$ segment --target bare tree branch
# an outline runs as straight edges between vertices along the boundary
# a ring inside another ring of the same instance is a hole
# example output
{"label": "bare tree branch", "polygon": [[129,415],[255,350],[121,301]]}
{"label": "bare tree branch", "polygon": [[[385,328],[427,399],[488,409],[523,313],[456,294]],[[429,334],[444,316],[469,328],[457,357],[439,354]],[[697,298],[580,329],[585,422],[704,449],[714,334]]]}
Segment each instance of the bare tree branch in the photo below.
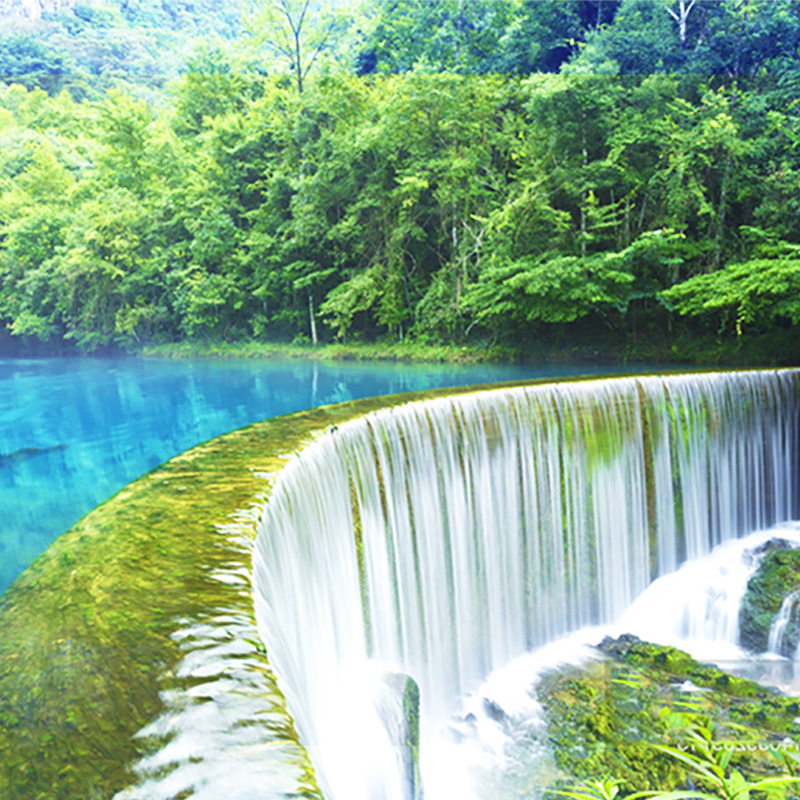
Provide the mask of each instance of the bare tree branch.
{"label": "bare tree branch", "polygon": [[288,69],[294,76],[298,92],[303,93],[305,80],[323,52],[330,46],[331,36],[335,29],[336,19],[330,12],[325,11],[326,3],[314,3],[310,0],[262,0],[262,10],[251,19],[251,32],[256,43],[267,48],[275,54],[288,62]]}

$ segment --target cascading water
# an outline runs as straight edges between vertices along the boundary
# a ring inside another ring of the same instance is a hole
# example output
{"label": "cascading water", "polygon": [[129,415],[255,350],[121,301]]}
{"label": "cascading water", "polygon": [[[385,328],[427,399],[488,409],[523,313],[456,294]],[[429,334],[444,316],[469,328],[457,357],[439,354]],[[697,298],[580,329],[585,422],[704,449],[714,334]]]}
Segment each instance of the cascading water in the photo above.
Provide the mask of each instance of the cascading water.
{"label": "cascading water", "polygon": [[783,601],[780,609],[773,622],[769,633],[767,649],[770,652],[781,655],[787,655],[791,654],[783,651],[788,649],[788,642],[785,641],[786,637],[787,627],[792,620],[797,618],[798,608],[798,604],[800,604],[800,591],[795,591],[788,594]]}
{"label": "cascading water", "polygon": [[[302,739],[308,748],[324,795],[331,800],[407,798],[401,742],[391,740],[375,709],[374,697],[387,694],[385,675],[410,674],[421,688],[423,738],[451,715],[457,698],[476,688],[487,675],[529,650],[583,626],[611,622],[658,576],[728,540],[798,515],[798,423],[800,376],[793,371],[590,381],[498,390],[407,405],[358,418],[320,436],[281,471],[262,516],[254,561],[254,595],[260,628]],[[427,798],[435,795],[422,741],[422,769]]]}
{"label": "cascading water", "polygon": [[[765,551],[759,551],[766,543],[777,538],[800,547],[800,525],[794,522],[759,531],[739,539],[726,540],[706,554],[683,564],[680,568],[657,579],[615,620],[613,634],[632,633],[655,642],[676,646],[689,651],[697,658],[719,663],[723,660],[741,660],[746,656],[739,646],[739,620],[741,605],[750,579],[758,567]],[[780,636],[780,629],[774,635]]]}

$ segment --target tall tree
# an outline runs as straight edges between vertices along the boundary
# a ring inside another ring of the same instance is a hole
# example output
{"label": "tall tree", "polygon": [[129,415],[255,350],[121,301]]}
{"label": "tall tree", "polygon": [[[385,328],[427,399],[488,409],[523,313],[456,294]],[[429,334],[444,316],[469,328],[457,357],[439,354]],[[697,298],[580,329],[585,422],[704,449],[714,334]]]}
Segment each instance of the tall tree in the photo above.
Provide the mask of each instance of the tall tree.
{"label": "tall tree", "polygon": [[665,8],[667,12],[675,21],[678,27],[679,37],[682,49],[685,49],[687,45],[687,34],[689,18],[698,1],[696,0],[678,0],[678,3],[667,4]]}
{"label": "tall tree", "polygon": [[246,27],[256,47],[265,48],[280,62],[284,63],[293,76],[298,93],[302,94],[307,77],[324,52],[332,47],[335,31],[342,16],[330,10],[330,4],[322,0],[265,0],[259,10],[247,19]]}
{"label": "tall tree", "polygon": [[376,5],[371,31],[367,36],[360,58],[360,72],[376,72],[401,73],[414,69],[431,72],[484,73],[502,68],[502,52],[505,48],[500,39],[512,22],[517,9],[516,0],[406,0],[402,3],[395,0],[380,0]]}

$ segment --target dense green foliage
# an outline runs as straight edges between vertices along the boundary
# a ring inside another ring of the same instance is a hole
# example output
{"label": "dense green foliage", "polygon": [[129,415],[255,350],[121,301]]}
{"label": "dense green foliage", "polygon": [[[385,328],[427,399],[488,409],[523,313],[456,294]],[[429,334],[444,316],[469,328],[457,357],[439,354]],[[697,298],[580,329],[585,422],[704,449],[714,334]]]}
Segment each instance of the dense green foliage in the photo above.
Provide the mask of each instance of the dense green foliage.
{"label": "dense green foliage", "polygon": [[[143,95],[139,85],[102,92],[76,91],[75,76],[48,70],[0,86],[0,315],[6,330],[0,341],[67,343],[85,350],[181,340],[413,338],[418,341],[475,344],[490,341],[522,345],[544,337],[588,333],[592,342],[634,343],[644,335],[665,345],[687,329],[678,315],[696,318],[688,330],[738,341],[763,332],[788,331],[799,321],[800,121],[794,94],[800,19],[793,2],[716,0],[691,5],[657,0],[534,2],[523,0],[368,2],[360,16],[299,14],[306,0],[271,0],[245,21],[249,34],[233,49],[219,41],[198,46],[166,93]],[[164,11],[134,6],[148,30],[165,30]],[[63,58],[55,47],[42,56]]]}
{"label": "dense green foliage", "polygon": [[465,73],[509,73],[554,72],[565,66],[572,72],[598,72],[620,74],[649,74],[663,72],[686,74],[722,75],[728,78],[752,77],[764,71],[788,75],[800,41],[800,10],[792,0],[551,0],[373,0],[374,22],[364,40],[358,63],[362,72],[403,72],[409,69],[428,71],[453,70]]}
{"label": "dense green foliage", "polygon": [[[547,737],[554,747],[559,790],[547,794],[553,800],[560,796],[599,798],[596,792],[577,793],[562,790],[580,780],[597,782],[598,777],[613,776],[621,797],[683,789],[710,792],[712,797],[729,797],[718,792],[720,777],[731,777],[734,769],[746,780],[775,779],[785,773],[780,755],[786,752],[787,735],[795,735],[798,700],[699,662],[678,649],[644,642],[633,636],[624,635],[616,639],[606,638],[599,646],[609,659],[546,675],[537,693],[547,712]],[[692,769],[703,753],[695,734],[702,731],[714,745],[709,751],[729,760],[722,772]],[[796,795],[783,787],[761,797],[785,800]]]}
{"label": "dense green foliage", "polygon": [[44,11],[38,19],[24,15],[18,5],[17,13],[4,23],[0,36],[0,78],[20,83],[30,88],[40,87],[53,92],[67,87],[76,98],[96,95],[125,81],[148,87],[162,87],[166,78],[186,69],[194,48],[207,37],[231,41],[241,34],[243,17],[254,5],[248,0],[189,0],[180,4],[143,0],[100,3],[89,0],[76,0],[58,13]]}

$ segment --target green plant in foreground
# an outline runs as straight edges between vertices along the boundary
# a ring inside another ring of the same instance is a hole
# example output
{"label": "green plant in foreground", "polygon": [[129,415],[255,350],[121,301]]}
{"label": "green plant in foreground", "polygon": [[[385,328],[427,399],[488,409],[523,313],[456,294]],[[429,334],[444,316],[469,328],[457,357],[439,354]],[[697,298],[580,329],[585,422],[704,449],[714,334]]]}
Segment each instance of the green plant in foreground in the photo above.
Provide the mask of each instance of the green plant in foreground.
{"label": "green plant in foreground", "polygon": [[572,800],[614,800],[618,794],[619,790],[619,782],[612,779],[604,779],[606,780],[591,781],[568,790],[559,790],[552,792],[554,794],[572,798]]}
{"label": "green plant in foreground", "polygon": [[[655,798],[659,800],[679,800],[683,798],[700,798],[704,800],[750,800],[750,791],[764,791],[767,797],[784,798],[790,796],[785,792],[793,784],[800,784],[800,778],[790,775],[762,779],[751,782],[737,769],[731,766],[732,755],[742,746],[732,742],[713,742],[711,726],[706,722],[689,726],[686,733],[690,750],[661,745],[656,747],[685,764],[691,776],[709,784],[713,791],[680,790],[667,792],[644,792],[633,794],[629,798]],[[795,763],[788,753],[782,752],[782,759],[785,765],[796,772]],[[767,751],[776,754],[773,749]]]}
{"label": "green plant in foreground", "polygon": [[[755,800],[750,792],[759,792],[758,796],[764,800],[787,800],[800,797],[797,791],[791,791],[790,787],[800,785],[798,757],[784,750],[768,750],[790,774],[750,781],[730,763],[734,754],[743,746],[732,742],[714,742],[711,726],[707,720],[691,724],[686,730],[687,744],[680,747],[657,745],[658,749],[681,762],[687,770],[687,775],[709,787],[711,791],[690,789],[684,790],[637,792],[626,796],[626,800],[636,800],[647,798],[654,800]],[[576,800],[614,800],[619,792],[619,781],[611,779],[585,782],[568,790],[560,790],[552,793]]]}

